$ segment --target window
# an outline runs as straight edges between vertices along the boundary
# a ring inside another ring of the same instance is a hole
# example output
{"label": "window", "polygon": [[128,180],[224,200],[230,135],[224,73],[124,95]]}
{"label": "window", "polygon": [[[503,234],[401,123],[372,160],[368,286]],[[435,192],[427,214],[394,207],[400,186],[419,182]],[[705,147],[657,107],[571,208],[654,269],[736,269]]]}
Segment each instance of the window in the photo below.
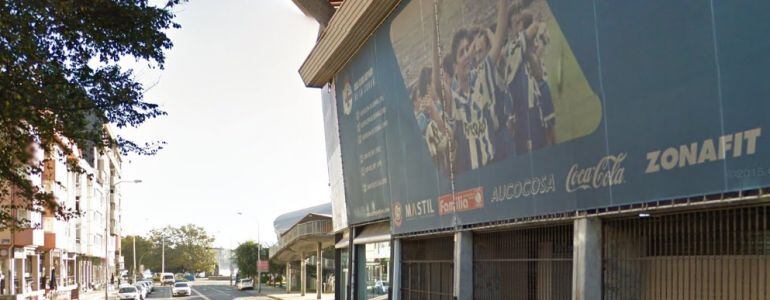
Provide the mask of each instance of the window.
{"label": "window", "polygon": [[389,281],[390,247],[390,242],[380,242],[378,243],[371,243],[363,245],[359,245],[357,249],[358,275],[358,291],[359,299],[382,299],[382,297],[387,295],[390,286]]}

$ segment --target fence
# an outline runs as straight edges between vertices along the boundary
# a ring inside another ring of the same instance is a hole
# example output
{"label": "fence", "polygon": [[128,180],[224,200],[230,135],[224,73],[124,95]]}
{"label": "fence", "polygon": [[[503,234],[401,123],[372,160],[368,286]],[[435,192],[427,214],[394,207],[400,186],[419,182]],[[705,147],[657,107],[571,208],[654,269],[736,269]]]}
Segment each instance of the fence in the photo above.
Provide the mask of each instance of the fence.
{"label": "fence", "polygon": [[409,240],[402,240],[402,264],[401,291],[402,299],[409,300],[451,300],[453,296],[453,252],[454,247],[453,238],[449,236],[429,239]]}
{"label": "fence", "polygon": [[709,210],[661,215],[642,218],[636,217],[604,221],[603,248],[604,257],[603,292],[606,299],[770,299],[770,233],[768,225],[770,218],[770,206],[765,204],[758,206]]}
{"label": "fence", "polygon": [[474,234],[474,299],[572,299],[572,266],[573,244],[573,228],[570,224],[556,226]]}

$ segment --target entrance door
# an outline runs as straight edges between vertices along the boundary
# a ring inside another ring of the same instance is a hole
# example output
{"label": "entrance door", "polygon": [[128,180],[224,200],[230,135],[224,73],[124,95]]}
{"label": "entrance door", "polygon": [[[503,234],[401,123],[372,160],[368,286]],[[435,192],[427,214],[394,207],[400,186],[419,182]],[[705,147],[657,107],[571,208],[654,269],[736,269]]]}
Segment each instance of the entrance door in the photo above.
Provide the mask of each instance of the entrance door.
{"label": "entrance door", "polygon": [[452,236],[436,238],[413,240],[402,240],[401,287],[401,298],[407,300],[418,299],[444,299],[448,300],[453,299],[453,259],[454,245]]}
{"label": "entrance door", "polygon": [[573,228],[571,224],[558,226],[483,233],[475,233],[474,238],[474,299],[572,299],[572,267],[573,245]]}

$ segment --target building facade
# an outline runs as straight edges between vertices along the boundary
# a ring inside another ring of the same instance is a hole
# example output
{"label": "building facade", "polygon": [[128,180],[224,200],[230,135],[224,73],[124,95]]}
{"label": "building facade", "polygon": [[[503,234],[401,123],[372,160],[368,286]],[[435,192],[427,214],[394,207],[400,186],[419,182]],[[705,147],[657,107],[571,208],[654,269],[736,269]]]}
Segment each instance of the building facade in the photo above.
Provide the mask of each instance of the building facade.
{"label": "building facade", "polygon": [[[286,213],[279,216],[273,222],[277,240],[275,244],[269,248],[269,260],[286,266],[284,275],[287,292],[299,292],[303,297],[310,290],[314,291],[317,299],[321,299],[323,293],[334,293],[336,288],[335,281],[335,267],[334,234],[332,226],[331,202]],[[263,266],[268,266],[266,261]]]}
{"label": "building facade", "polygon": [[686,298],[711,299],[734,295],[739,299],[768,298],[770,271],[770,196],[770,142],[761,132],[770,124],[766,114],[770,92],[762,81],[770,67],[770,60],[759,54],[770,47],[762,33],[770,27],[770,4],[751,6],[723,3],[716,5],[683,1],[647,1],[634,4],[596,1],[492,0],[441,1],[427,0],[378,1],[348,0],[335,10],[327,1],[297,0],[293,1],[322,25],[318,41],[299,71],[307,87],[322,88],[337,257],[337,299],[665,299]]}
{"label": "building facade", "polygon": [[[32,179],[40,188],[52,194],[57,202],[65,207],[79,212],[79,216],[68,220],[57,219],[51,210],[39,213],[19,208],[13,212],[16,216],[30,219],[31,228],[12,230],[8,229],[0,230],[0,242],[5,248],[0,250],[2,277],[0,281],[0,298],[30,299],[47,294],[66,299],[88,290],[103,287],[105,283],[113,280],[122,266],[122,257],[119,252],[121,198],[119,188],[116,184],[120,178],[121,163],[119,154],[113,149],[75,149],[74,153],[86,174],[81,174],[68,170],[58,146],[52,146],[50,153],[41,151],[38,158],[44,161],[43,175]],[[16,194],[12,193],[4,201],[21,201]],[[66,138],[60,141],[66,144]]]}

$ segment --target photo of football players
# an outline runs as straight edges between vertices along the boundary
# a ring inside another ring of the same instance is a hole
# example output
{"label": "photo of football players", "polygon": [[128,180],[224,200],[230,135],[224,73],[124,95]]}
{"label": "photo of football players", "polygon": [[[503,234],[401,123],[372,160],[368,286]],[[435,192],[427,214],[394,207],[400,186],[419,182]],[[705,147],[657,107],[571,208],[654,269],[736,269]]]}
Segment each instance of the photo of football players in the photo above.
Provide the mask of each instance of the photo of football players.
{"label": "photo of football players", "polygon": [[564,35],[545,0],[497,0],[457,1],[440,7],[441,11],[435,12],[435,3],[427,0],[412,0],[402,14],[414,16],[394,20],[391,36],[401,71],[409,91],[417,125],[425,141],[425,147],[440,170],[457,174],[482,168],[487,165],[520,156],[586,135],[596,129],[601,118],[601,104],[585,78]]}
{"label": "photo of football players", "polygon": [[499,0],[499,16],[495,33],[489,33],[485,28],[477,27],[468,29],[460,28],[454,34],[451,44],[449,55],[453,60],[453,68],[452,81],[449,89],[452,108],[452,113],[451,117],[454,121],[457,150],[456,168],[458,172],[470,169],[476,169],[489,163],[494,160],[496,151],[494,142],[495,132],[500,127],[499,118],[495,111],[497,104],[496,65],[502,46],[504,28],[507,28],[506,22],[508,0]]}
{"label": "photo of football players", "polygon": [[548,42],[547,30],[543,22],[536,17],[532,11],[523,7],[512,9],[509,14],[510,27],[503,52],[503,56],[498,66],[501,82],[513,104],[513,113],[506,123],[514,137],[516,153],[521,154],[545,147],[553,145],[555,141],[554,129],[556,118],[553,104],[547,80],[547,74],[542,59],[543,53],[547,50]]}
{"label": "photo of football players", "polygon": [[440,102],[434,87],[434,74],[433,69],[425,67],[421,71],[416,84],[411,93],[415,118],[422,134],[428,147],[429,152],[435,163],[439,165],[442,170],[449,170],[449,163],[452,156],[450,145],[450,139],[452,135],[452,131],[445,119],[444,104]]}

